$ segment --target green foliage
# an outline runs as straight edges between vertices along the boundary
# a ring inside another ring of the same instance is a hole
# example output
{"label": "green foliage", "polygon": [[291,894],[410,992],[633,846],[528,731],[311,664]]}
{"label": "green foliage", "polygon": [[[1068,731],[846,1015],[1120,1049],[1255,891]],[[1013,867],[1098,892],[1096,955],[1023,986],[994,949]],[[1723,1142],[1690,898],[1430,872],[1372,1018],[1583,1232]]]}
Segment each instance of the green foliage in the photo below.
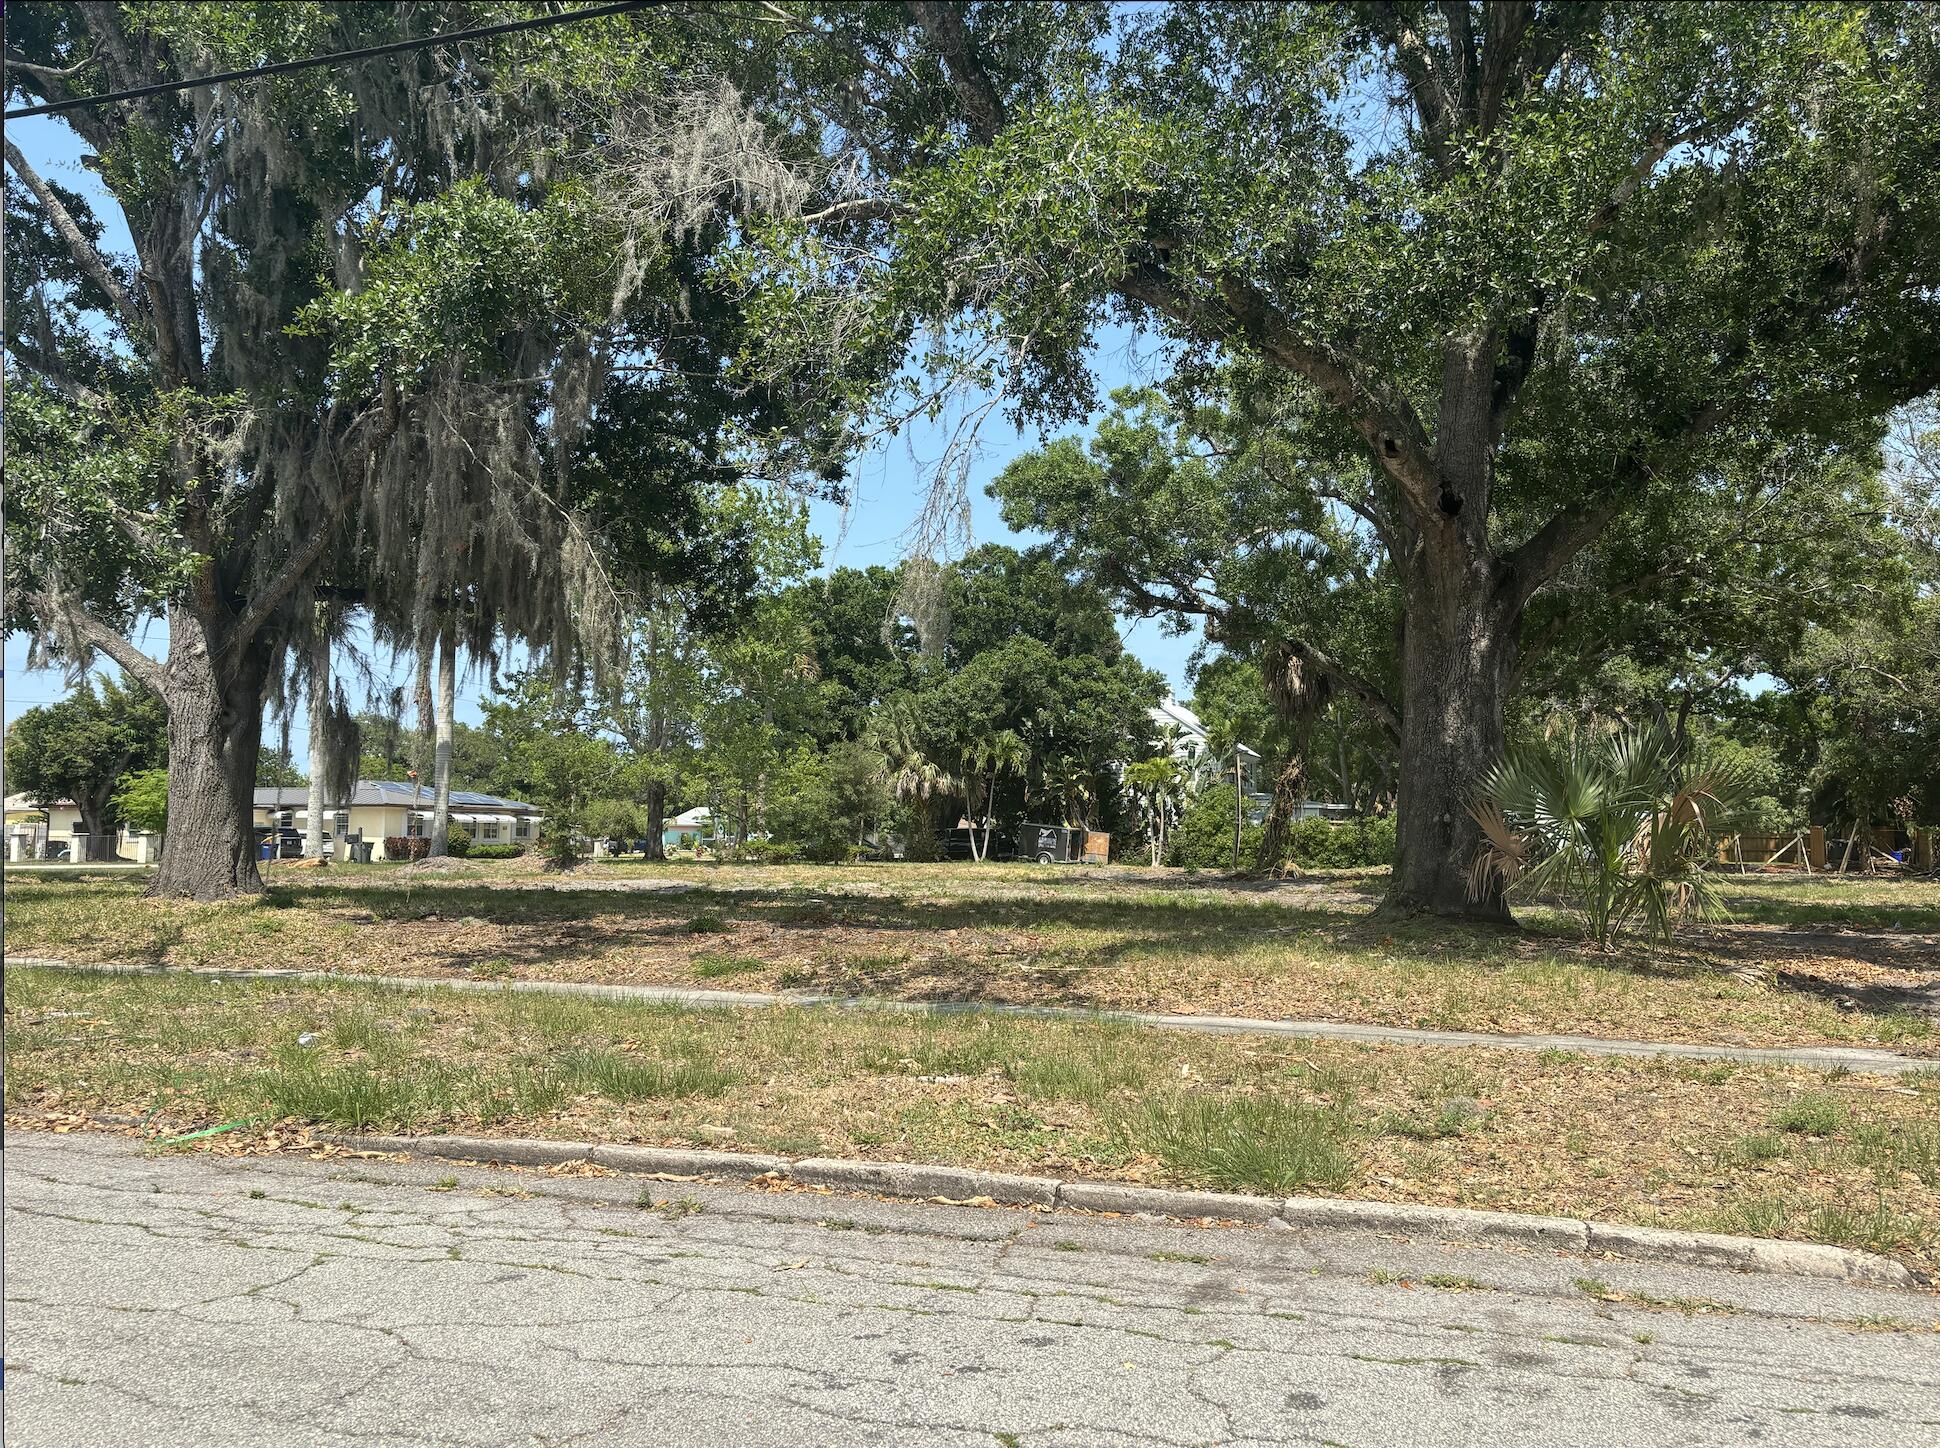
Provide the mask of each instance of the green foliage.
{"label": "green foliage", "polygon": [[265,745],[259,748],[255,782],[260,787],[298,787],[307,784],[307,777],[295,767],[293,760],[289,754]]}
{"label": "green foliage", "polygon": [[[1200,790],[1185,807],[1165,857],[1166,864],[1200,869],[1231,869],[1235,867],[1234,844],[1236,794],[1232,784],[1216,784]],[[1241,864],[1252,864],[1257,858],[1262,836],[1261,826],[1248,821],[1241,832],[1238,857]]]}
{"label": "green foliage", "polygon": [[119,818],[111,801],[125,776],[147,770],[161,771],[167,757],[166,716],[160,701],[147,688],[102,676],[84,681],[64,700],[24,711],[8,729],[4,748],[8,789],[28,796],[44,809],[61,798],[75,801],[90,832],[106,829]]}
{"label": "green foliage", "polygon": [[131,828],[139,832],[162,834],[166,830],[168,777],[166,768],[151,768],[122,775],[112,799],[112,805],[117,816]]}
{"label": "green foliage", "polygon": [[527,847],[520,844],[473,844],[469,851],[469,858],[473,860],[503,860],[523,857],[527,852]]}
{"label": "green foliage", "polygon": [[767,849],[790,849],[803,858],[824,863],[852,859],[869,827],[884,818],[893,802],[885,780],[885,758],[862,743],[843,743],[822,752],[803,750],[790,757],[776,774],[767,823],[775,839]]}
{"label": "green foliage", "polygon": [[[1289,832],[1289,860],[1300,866],[1317,869],[1385,866],[1392,863],[1396,837],[1396,820],[1391,816],[1339,822],[1318,818],[1310,818],[1295,822]],[[1284,862],[1261,862],[1262,868],[1276,868]]]}
{"label": "green foliage", "polygon": [[461,827],[453,825],[448,829],[446,839],[446,848],[449,855],[456,858],[465,858],[472,854],[474,846],[471,834]]}
{"label": "green foliage", "polygon": [[642,836],[645,831],[644,813],[639,805],[630,800],[610,798],[594,799],[585,806],[580,819],[581,826],[589,837],[597,839],[610,839],[629,842]]}
{"label": "green foliage", "polygon": [[354,396],[369,393],[380,376],[416,389],[455,355],[471,360],[494,358],[497,340],[524,321],[536,320],[566,328],[599,321],[612,295],[620,237],[591,223],[582,196],[572,187],[557,188],[534,210],[491,191],[482,180],[466,179],[430,200],[377,213],[363,234],[365,286],[356,292],[326,291],[298,312],[290,334],[329,338],[337,386]]}
{"label": "green foliage", "polygon": [[1479,894],[1491,879],[1522,895],[1553,894],[1571,899],[1582,910],[1589,935],[1599,947],[1609,948],[1615,933],[1634,917],[1659,939],[1670,941],[1681,918],[1714,919],[1726,913],[1715,880],[1705,869],[1716,836],[1730,827],[1750,790],[1739,768],[1689,745],[1680,753],[1661,729],[1648,725],[1600,733],[1571,727],[1554,739],[1516,748],[1490,771],[1472,811],[1487,841],[1471,869],[1471,887]]}

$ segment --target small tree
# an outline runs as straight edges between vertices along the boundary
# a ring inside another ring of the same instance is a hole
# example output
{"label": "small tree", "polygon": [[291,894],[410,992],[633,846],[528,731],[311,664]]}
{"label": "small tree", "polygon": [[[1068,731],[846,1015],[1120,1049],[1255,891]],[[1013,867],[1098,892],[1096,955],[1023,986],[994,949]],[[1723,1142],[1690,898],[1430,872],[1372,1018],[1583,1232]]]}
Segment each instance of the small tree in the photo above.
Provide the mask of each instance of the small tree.
{"label": "small tree", "polygon": [[1127,766],[1125,773],[1125,782],[1137,799],[1154,865],[1159,865],[1164,859],[1168,834],[1181,813],[1184,799],[1184,776],[1178,761],[1169,755],[1156,755]]}
{"label": "small tree", "polygon": [[1471,887],[1481,897],[1493,892],[1527,895],[1550,893],[1573,899],[1585,916],[1588,932],[1599,948],[1608,949],[1616,932],[1633,918],[1667,942],[1680,918],[1712,919],[1726,914],[1715,880],[1704,870],[1712,839],[1751,791],[1742,770],[1695,747],[1675,748],[1666,730],[1648,725],[1604,734],[1572,728],[1555,739],[1513,750],[1487,774],[1480,799],[1469,810],[1485,839],[1470,870]]}
{"label": "small tree", "polygon": [[153,768],[124,775],[112,797],[113,808],[120,818],[137,831],[154,834],[165,833],[167,817],[167,771],[163,768]]}
{"label": "small tree", "polygon": [[85,680],[65,701],[24,712],[9,731],[6,740],[6,772],[11,785],[46,810],[59,800],[73,800],[89,840],[89,859],[113,858],[113,828],[118,818],[112,799],[124,774],[160,765],[166,758],[166,716],[157,697],[139,684],[119,684],[103,674],[96,684]]}

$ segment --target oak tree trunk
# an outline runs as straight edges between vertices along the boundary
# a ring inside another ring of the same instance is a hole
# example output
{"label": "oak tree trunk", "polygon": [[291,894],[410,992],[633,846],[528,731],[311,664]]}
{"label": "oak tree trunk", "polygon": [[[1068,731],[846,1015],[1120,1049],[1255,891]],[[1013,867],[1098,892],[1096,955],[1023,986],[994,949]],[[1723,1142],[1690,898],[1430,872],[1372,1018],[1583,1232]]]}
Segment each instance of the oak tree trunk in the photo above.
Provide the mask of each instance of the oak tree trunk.
{"label": "oak tree trunk", "polygon": [[654,779],[646,783],[644,808],[646,828],[644,857],[649,861],[665,861],[664,836],[667,788],[665,781]]}
{"label": "oak tree trunk", "polygon": [[1405,598],[1401,667],[1402,727],[1396,851],[1388,893],[1379,913],[1389,918],[1420,913],[1506,923],[1510,915],[1498,884],[1492,882],[1479,898],[1469,895],[1469,868],[1480,845],[1480,829],[1468,812],[1481,777],[1503,752],[1506,710],[1520,611],[1498,587],[1492,560],[1451,528],[1424,537],[1411,567],[1401,569]]}
{"label": "oak tree trunk", "polygon": [[450,824],[450,788],[454,735],[455,687],[455,642],[448,630],[440,637],[437,673],[437,691],[434,715],[435,738],[433,767],[434,785],[434,806],[428,854],[433,857],[447,855]]}
{"label": "oak tree trunk", "polygon": [[[114,786],[110,784],[91,794],[77,794],[75,800],[82,830],[88,837],[85,862],[103,862],[115,860],[118,856],[115,846],[118,839],[118,830],[110,823],[111,815],[109,797]],[[84,862],[77,858],[74,863]]]}
{"label": "oak tree trunk", "polygon": [[253,831],[253,793],[261,739],[263,689],[269,665],[268,651],[255,642],[228,658],[226,630],[182,606],[171,611],[162,696],[169,717],[168,826],[163,856],[148,892],[151,896],[215,900],[262,890]]}
{"label": "oak tree trunk", "polygon": [[[307,814],[304,853],[308,858],[324,858],[324,813],[329,802],[324,799],[324,781],[329,769],[325,732],[320,720],[328,705],[330,682],[330,641],[325,630],[319,625],[311,641],[308,668],[308,694],[310,705],[308,764]],[[338,841],[337,857],[340,863],[346,854]]]}

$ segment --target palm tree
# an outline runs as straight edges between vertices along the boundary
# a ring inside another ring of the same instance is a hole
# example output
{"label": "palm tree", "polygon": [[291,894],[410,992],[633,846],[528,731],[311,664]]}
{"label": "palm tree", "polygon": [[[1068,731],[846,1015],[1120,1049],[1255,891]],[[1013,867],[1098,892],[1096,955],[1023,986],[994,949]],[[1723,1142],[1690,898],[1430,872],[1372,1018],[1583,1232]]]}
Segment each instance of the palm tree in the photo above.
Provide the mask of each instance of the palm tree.
{"label": "palm tree", "polygon": [[1183,808],[1186,779],[1178,761],[1169,754],[1159,754],[1127,766],[1123,777],[1138,799],[1144,819],[1154,867],[1162,863],[1168,830]]}
{"label": "palm tree", "polygon": [[[964,751],[963,775],[971,816],[971,841],[973,858],[979,862],[988,857],[997,786],[1005,774],[1024,774],[1029,762],[1029,748],[1014,730],[1005,729],[979,736]],[[975,816],[981,801],[982,811],[982,839],[978,839]]]}
{"label": "palm tree", "polygon": [[1513,751],[1486,776],[1480,798],[1469,811],[1483,829],[1484,842],[1470,873],[1470,889],[1479,899],[1497,885],[1513,894],[1556,893],[1576,899],[1595,944],[1604,949],[1627,920],[1639,917],[1649,932],[1668,942],[1680,918],[1708,919],[1726,915],[1717,885],[1705,869],[1712,839],[1751,793],[1743,771],[1690,745],[1678,749],[1662,726],[1640,726],[1602,734],[1570,728],[1558,738]]}
{"label": "palm tree", "polygon": [[912,857],[919,857],[934,844],[935,833],[931,816],[936,801],[960,789],[959,781],[937,762],[924,746],[915,712],[906,700],[897,700],[888,704],[876,720],[875,746],[884,757],[883,775],[899,799],[911,804],[917,826],[910,844]]}

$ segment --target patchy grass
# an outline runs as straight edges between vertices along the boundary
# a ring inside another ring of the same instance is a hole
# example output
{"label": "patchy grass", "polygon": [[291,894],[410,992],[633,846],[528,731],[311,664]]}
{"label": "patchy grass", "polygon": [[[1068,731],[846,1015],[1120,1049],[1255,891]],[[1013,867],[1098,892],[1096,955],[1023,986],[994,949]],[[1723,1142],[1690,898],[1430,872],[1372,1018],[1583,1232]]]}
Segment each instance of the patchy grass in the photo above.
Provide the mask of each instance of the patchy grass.
{"label": "patchy grass", "polygon": [[[419,876],[406,867],[334,867],[329,872],[272,870],[273,890],[258,899],[212,904],[144,901],[137,876],[9,877],[6,948],[83,960],[236,968],[298,964],[349,972],[686,984],[730,977],[738,988],[802,989],[903,999],[982,1000],[1504,1031],[1526,1030],[1732,1043],[1878,1043],[1940,1056],[1940,935],[1940,886],[1918,881],[1783,881],[1757,876],[1723,880],[1740,920],[1668,951],[1633,941],[1609,956],[1586,949],[1561,914],[1530,910],[1521,935],[1424,924],[1380,926],[1370,916],[1384,882],[1376,872],[1339,872],[1292,882],[1246,882],[1165,870],[982,865],[830,867],[599,866],[554,880],[508,861]],[[1416,1118],[1427,1141],[1456,1126],[1432,1113]]]}
{"label": "patchy grass", "polygon": [[[1739,1067],[1722,1076],[1686,1063],[1177,1035],[1110,1023],[778,1009],[721,1013],[520,994],[394,993],[369,985],[185,977],[95,977],[17,969],[7,973],[5,1098],[11,1123],[26,1127],[70,1112],[132,1114],[159,1137],[252,1117],[257,1124],[191,1146],[239,1150],[281,1121],[356,1129],[455,1131],[690,1144],[730,1137],[741,1147],[1275,1193],[1289,1190],[1731,1230],[1869,1246],[1934,1271],[1940,1261],[1940,1073],[1902,1080]],[[1823,1100],[1837,1109],[1825,1133],[1763,1132],[1784,1150],[1746,1149],[1742,1129]],[[1462,1118],[1459,1132],[1420,1132],[1453,1103]]]}

